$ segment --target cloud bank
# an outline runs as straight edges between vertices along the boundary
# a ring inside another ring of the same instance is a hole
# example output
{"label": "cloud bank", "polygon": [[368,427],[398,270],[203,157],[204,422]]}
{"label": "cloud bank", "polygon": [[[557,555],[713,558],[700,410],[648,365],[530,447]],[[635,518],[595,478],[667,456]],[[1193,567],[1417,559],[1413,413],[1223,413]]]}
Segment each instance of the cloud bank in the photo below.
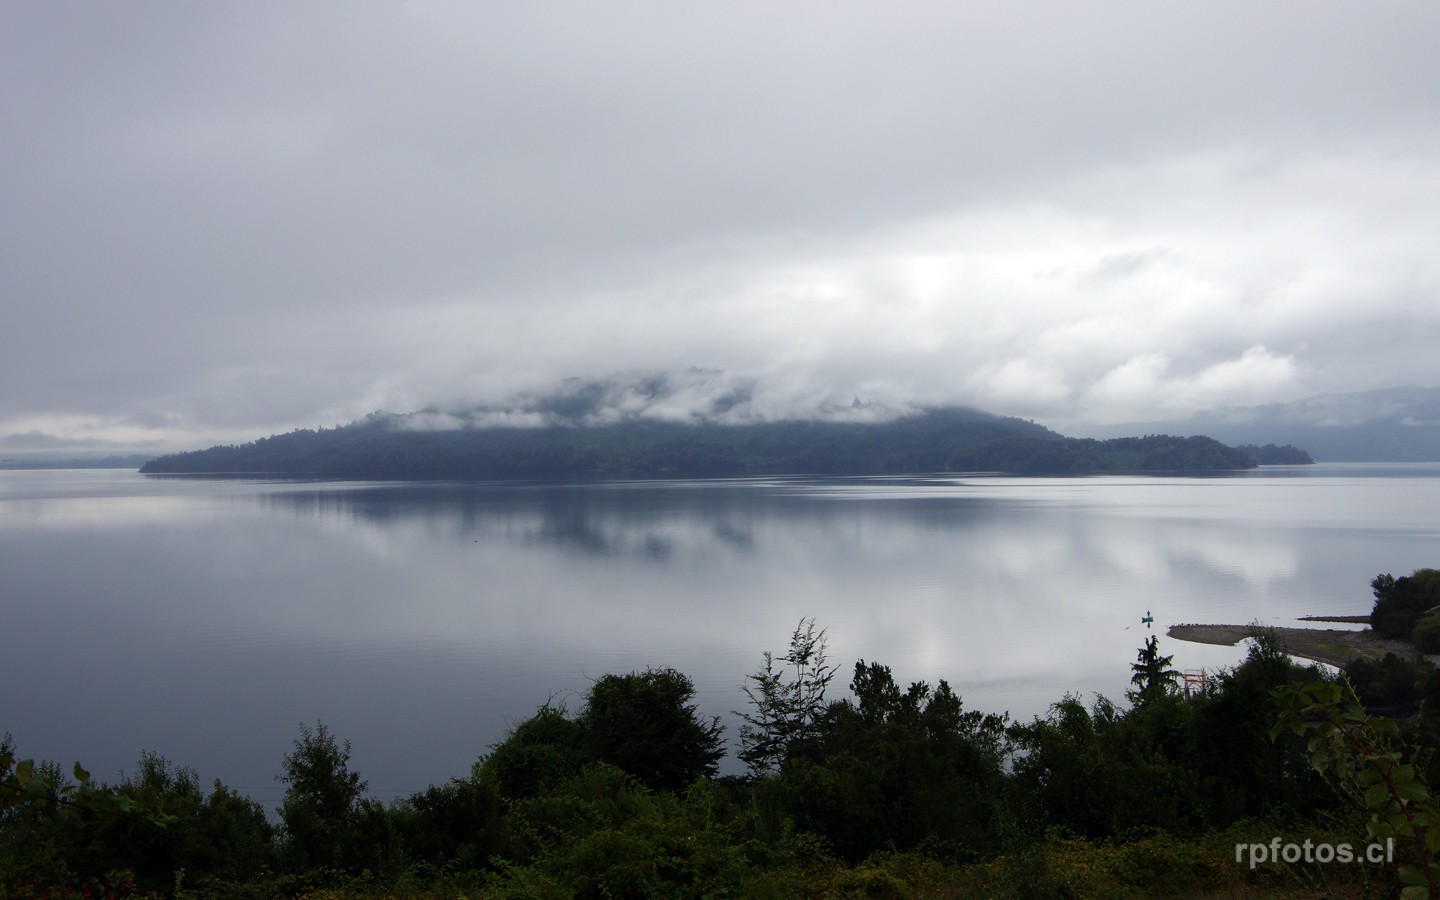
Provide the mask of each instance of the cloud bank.
{"label": "cloud bank", "polygon": [[375,410],[501,410],[623,372],[669,379],[662,398],[631,386],[605,402],[658,418],[786,416],[955,403],[1036,419],[1059,430],[1406,384],[1440,385],[1440,62],[1440,6],[1419,0],[1362,9],[1346,3],[913,4],[895,7],[734,4],[711,8],[563,4],[528,7],[163,2],[124,8],[65,2],[13,5],[0,14],[0,102],[11,127],[0,137],[0,296],[4,297],[0,448],[178,449],[355,419]]}

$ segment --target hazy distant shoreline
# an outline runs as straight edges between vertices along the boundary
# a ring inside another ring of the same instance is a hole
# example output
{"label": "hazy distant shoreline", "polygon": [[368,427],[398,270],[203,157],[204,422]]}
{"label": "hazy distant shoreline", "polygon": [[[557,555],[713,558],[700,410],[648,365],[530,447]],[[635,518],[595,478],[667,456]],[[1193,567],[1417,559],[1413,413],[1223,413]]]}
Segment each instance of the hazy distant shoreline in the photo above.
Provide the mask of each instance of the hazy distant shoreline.
{"label": "hazy distant shoreline", "polygon": [[138,469],[156,458],[156,454],[133,454],[129,455],[113,455],[100,457],[0,459],[0,470],[75,469]]}

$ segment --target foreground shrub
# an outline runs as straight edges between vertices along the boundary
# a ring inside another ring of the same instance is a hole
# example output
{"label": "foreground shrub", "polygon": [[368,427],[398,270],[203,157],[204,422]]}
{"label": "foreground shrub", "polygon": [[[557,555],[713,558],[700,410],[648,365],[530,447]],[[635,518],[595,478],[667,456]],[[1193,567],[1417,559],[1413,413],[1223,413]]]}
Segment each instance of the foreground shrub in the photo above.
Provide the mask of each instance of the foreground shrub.
{"label": "foreground shrub", "polygon": [[523,884],[542,883],[556,887],[562,896],[589,897],[615,896],[692,897],[738,894],[749,866],[734,828],[717,814],[721,799],[702,781],[683,798],[649,789],[637,779],[613,766],[599,762],[585,768],[579,775],[530,799],[515,803],[507,822],[507,851],[510,859],[525,866],[504,868],[500,884],[507,892]]}
{"label": "foreground shrub", "polygon": [[493,782],[504,797],[515,799],[531,798],[550,786],[576,775],[586,763],[588,757],[584,749],[584,732],[579,723],[567,716],[563,706],[554,706],[547,702],[536,711],[535,715],[513,727],[505,739],[493,747],[491,753],[481,759],[475,769],[476,777]]}
{"label": "foreground shrub", "polygon": [[1002,745],[1004,718],[964,711],[960,699],[943,680],[935,688],[918,681],[902,693],[887,666],[860,661],[850,688],[857,700],[832,703],[814,727],[814,740],[793,747],[781,770],[779,782],[784,805],[796,828],[823,836],[843,858],[856,862],[881,849],[907,850],[931,840],[966,848],[973,859],[993,852],[1003,790]]}
{"label": "foreground shrub", "polygon": [[714,777],[726,752],[718,717],[705,721],[691,702],[696,690],[689,677],[671,668],[652,669],[626,675],[607,675],[598,679],[587,694],[587,703],[580,720],[593,758],[618,767],[656,790],[682,790],[701,777]]}

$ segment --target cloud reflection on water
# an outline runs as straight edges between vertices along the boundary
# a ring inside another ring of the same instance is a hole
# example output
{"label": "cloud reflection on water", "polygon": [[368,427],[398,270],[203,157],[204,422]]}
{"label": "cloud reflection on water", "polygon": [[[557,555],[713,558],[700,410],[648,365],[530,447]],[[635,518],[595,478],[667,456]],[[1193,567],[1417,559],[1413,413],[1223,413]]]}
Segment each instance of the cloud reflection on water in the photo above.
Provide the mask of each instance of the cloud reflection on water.
{"label": "cloud reflection on water", "polygon": [[[414,788],[458,774],[514,721],[554,693],[576,699],[600,673],[671,664],[695,678],[702,710],[719,715],[743,703],[738,686],[766,649],[779,651],[800,616],[814,616],[831,634],[832,657],[846,675],[857,658],[890,664],[899,680],[947,678],[971,707],[1029,717],[1068,692],[1121,696],[1142,631],[1138,617],[1153,609],[1158,630],[1175,621],[1271,621],[1308,613],[1353,613],[1368,610],[1368,578],[1432,564],[1433,535],[1421,526],[1437,498],[1438,479],[1413,479],[1401,489],[1410,506],[1396,507],[1396,485],[1363,479],[1271,482],[1264,479],[961,479],[846,481],[792,479],[563,485],[158,482],[118,472],[109,489],[26,491],[0,485],[0,555],[8,606],[26,636],[0,641],[0,676],[27,685],[30,701],[5,721],[27,753],[80,756],[103,772],[129,764],[147,747],[238,785],[267,784],[298,723],[320,717],[355,742],[357,766],[374,766],[372,785]],[[1181,668],[1231,661],[1240,651],[1168,643]]]}

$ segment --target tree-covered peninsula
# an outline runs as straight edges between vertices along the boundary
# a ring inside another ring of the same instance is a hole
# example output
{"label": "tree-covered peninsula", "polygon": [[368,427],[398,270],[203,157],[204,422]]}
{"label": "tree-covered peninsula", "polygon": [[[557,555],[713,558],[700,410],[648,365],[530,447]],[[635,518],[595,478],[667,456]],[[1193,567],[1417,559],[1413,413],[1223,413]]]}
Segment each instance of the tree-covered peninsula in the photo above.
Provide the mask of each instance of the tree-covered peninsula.
{"label": "tree-covered peninsula", "polygon": [[784,421],[743,424],[691,424],[643,420],[604,425],[555,424],[536,427],[419,428],[414,417],[380,414],[334,429],[299,430],[255,441],[160,457],[139,469],[146,474],[258,474],[361,478],[468,478],[501,479],[591,476],[724,476],[766,474],[858,475],[944,471],[984,471],[1020,474],[1063,474],[1236,470],[1256,467],[1253,456],[1206,437],[1151,436],[1102,440],[1069,438],[1029,421],[962,408],[928,409],[884,422]]}
{"label": "tree-covered peninsula", "polygon": [[1270,443],[1262,446],[1251,444],[1240,445],[1236,448],[1248,454],[1260,465],[1314,465],[1314,460],[1308,452],[1292,445],[1279,446]]}

